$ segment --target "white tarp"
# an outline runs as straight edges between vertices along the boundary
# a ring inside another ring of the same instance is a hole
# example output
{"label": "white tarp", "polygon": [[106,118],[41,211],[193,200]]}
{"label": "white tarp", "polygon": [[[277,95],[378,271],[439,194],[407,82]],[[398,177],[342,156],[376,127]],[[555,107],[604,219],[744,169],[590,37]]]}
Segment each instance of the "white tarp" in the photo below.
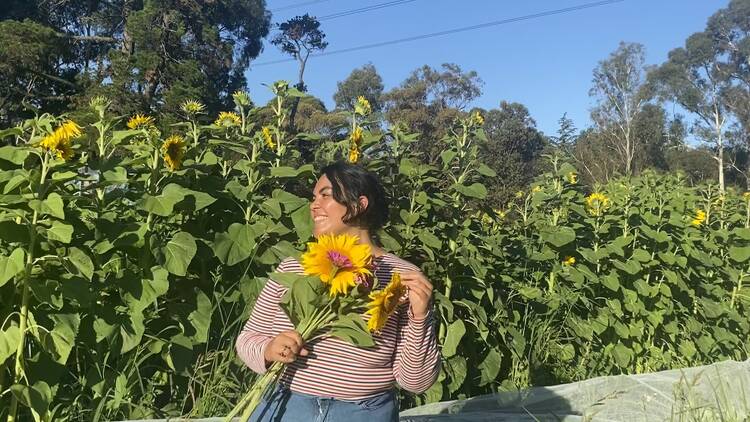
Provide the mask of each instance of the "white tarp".
{"label": "white tarp", "polygon": [[433,403],[400,412],[400,422],[483,422],[487,421],[506,422],[561,421],[565,422],[708,421],[737,422],[750,420],[750,360],[744,362],[728,361],[700,367],[680,369],[640,375],[599,377],[575,383],[546,387],[538,387],[516,392],[503,392],[460,400]]}

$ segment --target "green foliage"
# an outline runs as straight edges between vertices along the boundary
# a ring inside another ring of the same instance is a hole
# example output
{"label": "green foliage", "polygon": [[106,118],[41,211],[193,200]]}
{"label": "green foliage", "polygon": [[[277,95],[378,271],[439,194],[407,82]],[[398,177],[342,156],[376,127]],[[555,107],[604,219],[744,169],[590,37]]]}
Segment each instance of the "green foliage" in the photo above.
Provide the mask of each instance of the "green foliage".
{"label": "green foliage", "polygon": [[[205,126],[192,117],[172,129],[185,138],[184,153],[174,170],[165,165],[164,134],[151,127],[127,131],[106,107],[95,106],[80,138],[72,140],[75,155],[65,162],[38,145],[63,120],[45,113],[8,132],[17,145],[0,148],[0,318],[0,417],[15,411],[21,420],[101,420],[224,415],[256,379],[234,356],[233,342],[267,276],[283,258],[296,255],[312,233],[306,196],[314,180],[313,166],[303,165],[296,141],[320,138],[310,134],[290,135],[284,131],[290,105],[300,92],[279,81],[271,87],[277,95],[265,120],[274,146],[268,145],[257,120],[260,110],[237,100],[238,123]],[[397,128],[376,134],[365,131],[361,150],[367,167],[380,175],[392,201],[390,222],[379,235],[386,248],[419,265],[433,283],[444,367],[438,382],[422,396],[403,396],[403,407],[435,400],[468,397],[501,389],[574,381],[600,375],[644,372],[748,357],[748,276],[750,272],[750,208],[747,198],[718,192],[714,186],[689,187],[681,176],[646,173],[639,178],[617,179],[599,187],[601,212],[595,212],[588,188],[576,182],[576,168],[553,157],[548,171],[511,201],[493,205],[486,200],[499,175],[481,159],[487,136],[479,118],[473,115],[455,120],[440,142],[441,152],[433,165],[418,160],[417,136]],[[336,327],[338,337],[364,343],[362,321],[355,318]],[[336,148],[337,141],[319,140],[314,146],[320,157]],[[309,303],[287,303],[301,315],[310,314]]]}

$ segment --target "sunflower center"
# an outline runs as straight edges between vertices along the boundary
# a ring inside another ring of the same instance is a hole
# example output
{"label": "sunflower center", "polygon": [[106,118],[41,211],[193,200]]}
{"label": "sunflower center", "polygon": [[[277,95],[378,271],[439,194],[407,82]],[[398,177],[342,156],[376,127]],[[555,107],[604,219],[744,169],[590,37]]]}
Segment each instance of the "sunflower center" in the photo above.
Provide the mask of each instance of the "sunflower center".
{"label": "sunflower center", "polygon": [[327,252],[327,255],[332,264],[338,269],[349,269],[353,268],[353,264],[349,257],[342,253],[337,251],[332,250]]}

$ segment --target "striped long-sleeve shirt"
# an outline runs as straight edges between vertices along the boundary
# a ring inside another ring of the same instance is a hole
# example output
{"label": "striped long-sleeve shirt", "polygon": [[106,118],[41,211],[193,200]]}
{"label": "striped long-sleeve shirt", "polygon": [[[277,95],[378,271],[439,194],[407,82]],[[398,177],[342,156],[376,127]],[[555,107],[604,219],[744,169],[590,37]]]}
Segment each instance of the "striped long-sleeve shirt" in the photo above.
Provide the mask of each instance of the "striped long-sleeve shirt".
{"label": "striped long-sleeve shirt", "polygon": [[[359,400],[375,396],[393,387],[395,382],[405,390],[416,393],[425,392],[433,383],[439,374],[440,362],[431,309],[425,318],[417,319],[410,313],[408,302],[401,305],[395,314],[389,318],[382,331],[373,335],[375,347],[360,348],[333,337],[326,337],[314,340],[304,346],[310,353],[305,357],[301,356],[288,366],[281,379],[292,391],[343,400]],[[285,330],[293,330],[294,326],[279,305],[280,299],[287,289],[270,279],[260,293],[250,317],[236,341],[236,349],[243,362],[255,372],[263,373],[267,370],[264,356],[264,349],[276,335]],[[381,288],[389,282],[393,272],[417,271],[417,267],[391,254],[385,254],[375,258],[376,269],[375,274]],[[297,260],[288,258],[279,265],[278,271],[303,274],[303,269]],[[362,315],[366,322],[370,316]]]}

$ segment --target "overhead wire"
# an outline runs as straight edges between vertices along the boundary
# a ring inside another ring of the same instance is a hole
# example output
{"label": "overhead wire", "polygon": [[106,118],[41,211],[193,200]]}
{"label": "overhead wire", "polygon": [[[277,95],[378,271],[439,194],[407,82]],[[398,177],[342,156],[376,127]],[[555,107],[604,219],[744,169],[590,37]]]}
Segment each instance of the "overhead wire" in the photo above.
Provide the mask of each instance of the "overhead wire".
{"label": "overhead wire", "polygon": [[[602,0],[564,8],[552,10],[494,21],[436,32],[396,39],[330,51],[326,51],[310,55],[310,57],[321,57],[375,48],[437,37],[495,26],[556,15],[619,3],[625,2],[627,0]],[[295,59],[290,58],[269,61],[253,64],[250,66],[264,66],[295,61]]]}
{"label": "overhead wire", "polygon": [[274,9],[270,9],[271,12],[276,12],[288,10],[305,6],[307,6],[324,2],[331,0],[309,0],[311,1],[302,2],[289,5],[280,7]]}
{"label": "overhead wire", "polygon": [[413,2],[418,0],[394,0],[386,2],[340,12],[322,16],[317,17],[317,21],[321,21],[333,19],[371,11],[400,5]]}

